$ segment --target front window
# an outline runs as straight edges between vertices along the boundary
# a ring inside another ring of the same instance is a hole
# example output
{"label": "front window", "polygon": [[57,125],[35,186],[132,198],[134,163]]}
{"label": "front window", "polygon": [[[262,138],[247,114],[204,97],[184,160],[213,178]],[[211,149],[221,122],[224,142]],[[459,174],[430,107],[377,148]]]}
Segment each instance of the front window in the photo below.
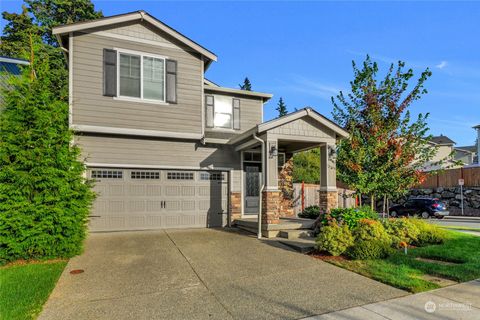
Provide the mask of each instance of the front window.
{"label": "front window", "polygon": [[119,57],[119,96],[146,100],[165,101],[165,59],[148,55],[120,52]]}
{"label": "front window", "polygon": [[232,129],[232,111],[233,113],[232,99],[228,97],[216,96],[215,99],[215,104],[214,125],[215,127]]}

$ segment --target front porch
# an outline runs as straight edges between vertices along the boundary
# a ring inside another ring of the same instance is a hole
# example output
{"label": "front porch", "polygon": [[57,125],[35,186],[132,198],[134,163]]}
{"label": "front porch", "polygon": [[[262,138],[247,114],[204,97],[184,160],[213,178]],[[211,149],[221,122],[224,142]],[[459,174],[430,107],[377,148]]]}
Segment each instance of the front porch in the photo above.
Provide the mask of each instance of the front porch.
{"label": "front porch", "polygon": [[[314,148],[320,147],[320,187],[319,206],[322,212],[326,212],[337,207],[336,168],[335,160],[336,156],[336,141],[348,136],[347,132],[309,107],[280,118],[263,123],[236,137],[230,141],[236,151],[241,153],[244,161],[243,153],[257,152],[258,156],[257,166],[242,163],[242,192],[231,194],[231,211],[230,218],[232,223],[265,237],[277,237],[282,230],[310,229],[314,221],[296,218],[292,209],[292,196],[293,188],[291,177],[293,166],[292,158],[294,153]],[[251,181],[252,172],[258,174],[259,178]],[[284,158],[279,163],[279,157]]]}

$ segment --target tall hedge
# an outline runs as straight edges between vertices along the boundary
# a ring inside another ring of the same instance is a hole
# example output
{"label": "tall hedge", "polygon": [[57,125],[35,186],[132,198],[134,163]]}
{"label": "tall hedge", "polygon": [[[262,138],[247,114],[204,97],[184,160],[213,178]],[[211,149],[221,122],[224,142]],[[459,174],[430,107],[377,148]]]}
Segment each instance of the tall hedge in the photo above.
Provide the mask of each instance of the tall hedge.
{"label": "tall hedge", "polygon": [[86,235],[86,221],[94,196],[90,182],[84,178],[84,166],[79,160],[79,148],[71,143],[73,136],[68,126],[68,105],[58,99],[58,95],[51,88],[48,62],[44,60],[40,64],[27,68],[22,76],[11,78],[8,90],[3,91],[3,105],[0,110],[0,264],[17,259],[34,259],[64,257],[68,257],[81,253],[82,243]]}

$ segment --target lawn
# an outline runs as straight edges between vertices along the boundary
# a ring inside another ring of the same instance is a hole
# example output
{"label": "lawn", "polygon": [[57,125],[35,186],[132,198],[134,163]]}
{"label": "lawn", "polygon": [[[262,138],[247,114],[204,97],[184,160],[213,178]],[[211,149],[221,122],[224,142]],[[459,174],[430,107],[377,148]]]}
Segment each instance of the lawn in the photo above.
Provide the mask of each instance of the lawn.
{"label": "lawn", "polygon": [[[456,232],[449,231],[448,237],[444,244],[409,249],[407,255],[400,251],[385,259],[367,260],[326,259],[326,261],[336,265],[401,289],[415,293],[438,288],[438,284],[421,278],[425,275],[431,275],[460,282],[472,280],[480,277],[480,237]],[[445,264],[415,260],[416,257],[420,257],[449,262],[454,262],[455,264]]]}
{"label": "lawn", "polygon": [[54,287],[66,264],[66,261],[58,261],[50,262],[46,262],[32,263],[20,265],[15,265],[5,266],[0,268],[0,319],[7,319],[11,320],[22,319],[34,319],[40,312],[50,293]]}

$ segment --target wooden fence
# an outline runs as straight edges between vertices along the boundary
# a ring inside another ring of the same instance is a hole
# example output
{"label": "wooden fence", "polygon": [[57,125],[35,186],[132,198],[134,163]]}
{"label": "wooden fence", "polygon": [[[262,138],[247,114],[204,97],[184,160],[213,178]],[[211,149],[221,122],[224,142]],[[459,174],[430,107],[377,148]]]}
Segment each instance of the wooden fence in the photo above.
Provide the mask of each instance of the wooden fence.
{"label": "wooden fence", "polygon": [[449,187],[455,187],[459,185],[458,182],[459,179],[464,179],[464,187],[480,187],[480,167],[469,167],[471,168],[466,168],[450,169],[442,171],[437,174],[432,175],[427,178],[418,188],[426,188]]}
{"label": "wooden fence", "polygon": [[[297,215],[302,212],[302,201],[305,208],[312,205],[319,205],[319,192],[320,186],[316,184],[304,184],[303,193],[302,190],[302,183],[293,183],[294,191],[294,198],[292,206],[293,206],[294,212]],[[338,194],[338,207],[342,208],[345,207],[351,207],[355,206],[355,199],[352,197],[353,191],[343,188],[337,188]]]}

